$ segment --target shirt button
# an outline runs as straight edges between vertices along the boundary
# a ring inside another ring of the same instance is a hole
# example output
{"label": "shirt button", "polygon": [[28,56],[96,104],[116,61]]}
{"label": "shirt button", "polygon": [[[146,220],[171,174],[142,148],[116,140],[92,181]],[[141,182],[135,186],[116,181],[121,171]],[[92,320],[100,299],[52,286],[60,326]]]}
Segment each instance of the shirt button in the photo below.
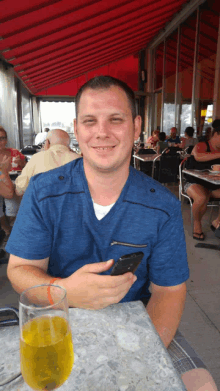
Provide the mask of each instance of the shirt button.
{"label": "shirt button", "polygon": [[156,189],[152,188],[151,187],[150,192],[154,193],[156,191],[154,190]]}
{"label": "shirt button", "polygon": [[61,180],[65,179],[64,178],[64,176],[59,176],[58,178]]}

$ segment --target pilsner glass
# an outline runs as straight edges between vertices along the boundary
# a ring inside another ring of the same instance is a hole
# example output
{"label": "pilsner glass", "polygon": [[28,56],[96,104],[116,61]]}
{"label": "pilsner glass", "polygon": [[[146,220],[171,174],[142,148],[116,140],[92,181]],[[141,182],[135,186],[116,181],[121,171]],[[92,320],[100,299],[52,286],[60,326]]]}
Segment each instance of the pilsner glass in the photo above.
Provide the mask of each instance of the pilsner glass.
{"label": "pilsner glass", "polygon": [[20,350],[21,372],[26,383],[34,390],[54,390],[63,384],[70,375],[72,368],[74,359],[72,337],[68,317],[68,306],[65,289],[55,285],[43,284],[27,289],[21,294],[19,304],[20,334]]}

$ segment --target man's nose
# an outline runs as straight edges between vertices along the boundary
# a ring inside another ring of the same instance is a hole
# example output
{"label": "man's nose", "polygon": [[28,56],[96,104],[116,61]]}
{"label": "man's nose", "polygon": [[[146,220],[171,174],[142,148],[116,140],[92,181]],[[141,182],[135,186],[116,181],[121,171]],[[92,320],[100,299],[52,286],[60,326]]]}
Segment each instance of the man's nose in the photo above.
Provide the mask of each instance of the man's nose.
{"label": "man's nose", "polygon": [[100,137],[108,137],[109,135],[109,130],[108,123],[105,121],[101,121],[98,123],[97,130],[97,136]]}

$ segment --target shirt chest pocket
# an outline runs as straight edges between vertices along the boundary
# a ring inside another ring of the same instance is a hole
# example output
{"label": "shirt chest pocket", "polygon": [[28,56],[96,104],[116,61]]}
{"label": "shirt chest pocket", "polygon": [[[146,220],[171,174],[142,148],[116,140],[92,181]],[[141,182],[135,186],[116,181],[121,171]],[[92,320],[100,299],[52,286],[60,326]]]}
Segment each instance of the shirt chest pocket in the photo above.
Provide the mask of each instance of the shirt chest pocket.
{"label": "shirt chest pocket", "polygon": [[150,255],[150,247],[147,242],[145,243],[141,243],[136,241],[136,243],[129,241],[122,241],[112,240],[110,244],[111,246],[110,250],[111,254],[111,256],[106,257],[109,258],[113,258],[116,263],[118,259],[123,256],[132,254],[133,253],[143,252],[145,254],[144,255],[141,261],[140,266],[139,265],[135,274],[139,277],[139,279],[144,277],[146,275],[147,271],[148,259]]}
{"label": "shirt chest pocket", "polygon": [[117,245],[121,246],[136,248],[145,248],[149,245],[147,243],[145,244],[141,244],[129,243],[113,240],[112,239],[111,246],[119,246]]}

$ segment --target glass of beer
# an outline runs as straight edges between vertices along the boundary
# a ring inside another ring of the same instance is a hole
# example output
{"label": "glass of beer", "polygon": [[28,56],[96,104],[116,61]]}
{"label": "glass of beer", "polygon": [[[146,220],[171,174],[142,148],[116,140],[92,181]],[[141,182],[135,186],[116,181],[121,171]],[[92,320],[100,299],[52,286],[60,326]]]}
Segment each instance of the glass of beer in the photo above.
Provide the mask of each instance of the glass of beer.
{"label": "glass of beer", "polygon": [[72,338],[68,315],[68,306],[66,292],[62,287],[54,285],[45,284],[32,287],[26,290],[21,294],[19,304],[20,336],[20,350],[21,372],[25,382],[34,390],[53,390],[59,387],[66,381],[70,374],[73,366],[74,359]]}

